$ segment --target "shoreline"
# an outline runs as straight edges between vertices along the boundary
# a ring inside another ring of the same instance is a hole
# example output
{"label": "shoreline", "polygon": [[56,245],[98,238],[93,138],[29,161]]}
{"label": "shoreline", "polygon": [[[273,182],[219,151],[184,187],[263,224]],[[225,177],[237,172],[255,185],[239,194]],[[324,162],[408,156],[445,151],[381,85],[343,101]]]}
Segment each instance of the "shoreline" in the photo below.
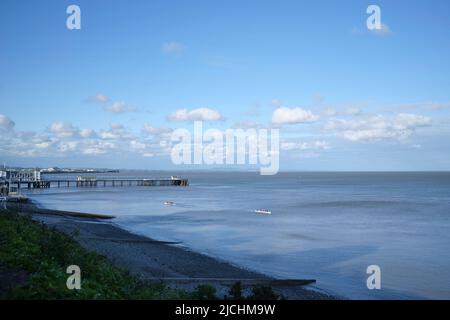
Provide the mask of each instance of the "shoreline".
{"label": "shoreline", "polygon": [[177,243],[162,241],[134,233],[114,223],[114,216],[63,211],[44,208],[34,201],[30,200],[28,204],[13,205],[17,210],[31,215],[33,219],[73,237],[79,244],[89,251],[93,251],[105,256],[118,266],[143,279],[163,283],[171,288],[192,291],[199,285],[207,284],[216,288],[217,295],[222,298],[227,295],[230,288],[235,282],[241,282],[244,293],[249,293],[253,285],[264,285],[272,287],[274,291],[287,299],[298,300],[311,300],[334,299],[339,298],[314,287],[307,286],[315,282],[314,280],[301,279],[282,280],[271,277],[264,274],[235,265],[219,258],[213,257],[194,251],[190,248],[178,246]]}

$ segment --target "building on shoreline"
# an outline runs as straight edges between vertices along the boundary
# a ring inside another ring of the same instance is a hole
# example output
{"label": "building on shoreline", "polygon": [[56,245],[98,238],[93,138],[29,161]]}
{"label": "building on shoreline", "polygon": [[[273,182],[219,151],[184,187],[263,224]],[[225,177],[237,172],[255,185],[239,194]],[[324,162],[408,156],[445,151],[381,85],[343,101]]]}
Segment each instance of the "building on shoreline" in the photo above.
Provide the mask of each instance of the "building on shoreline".
{"label": "building on shoreline", "polygon": [[11,180],[32,181],[40,181],[41,179],[41,171],[37,169],[9,169],[3,168],[5,169],[0,170],[0,179],[3,180]]}

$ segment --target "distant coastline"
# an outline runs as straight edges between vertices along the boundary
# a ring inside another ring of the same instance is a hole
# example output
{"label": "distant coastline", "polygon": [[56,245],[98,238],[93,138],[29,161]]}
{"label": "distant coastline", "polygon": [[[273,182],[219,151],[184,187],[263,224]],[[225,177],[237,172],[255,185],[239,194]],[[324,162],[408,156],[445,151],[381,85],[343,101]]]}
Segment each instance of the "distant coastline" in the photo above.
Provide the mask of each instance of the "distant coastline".
{"label": "distant coastline", "polygon": [[118,173],[121,171],[119,170],[114,169],[108,170],[91,170],[87,169],[85,170],[79,169],[81,170],[61,170],[49,171],[41,170],[41,173],[46,174],[76,174],[93,173],[97,173],[95,174],[102,173]]}

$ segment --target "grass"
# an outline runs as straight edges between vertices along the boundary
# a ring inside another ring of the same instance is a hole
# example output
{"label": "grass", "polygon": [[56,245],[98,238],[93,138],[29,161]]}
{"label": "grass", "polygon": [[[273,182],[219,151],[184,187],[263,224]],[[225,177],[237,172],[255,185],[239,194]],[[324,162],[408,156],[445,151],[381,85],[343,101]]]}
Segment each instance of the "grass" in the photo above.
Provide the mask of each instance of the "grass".
{"label": "grass", "polygon": [[[179,290],[173,290],[159,283],[152,283],[138,278],[115,266],[104,256],[85,250],[72,238],[18,213],[10,210],[2,210],[0,214],[0,264],[7,267],[24,270],[28,273],[29,277],[25,284],[14,288],[7,295],[7,299],[191,299],[212,298],[214,293],[204,288],[199,288],[191,293]],[[69,290],[66,286],[67,278],[71,275],[66,273],[66,268],[70,265],[78,265],[81,270],[81,290]]]}

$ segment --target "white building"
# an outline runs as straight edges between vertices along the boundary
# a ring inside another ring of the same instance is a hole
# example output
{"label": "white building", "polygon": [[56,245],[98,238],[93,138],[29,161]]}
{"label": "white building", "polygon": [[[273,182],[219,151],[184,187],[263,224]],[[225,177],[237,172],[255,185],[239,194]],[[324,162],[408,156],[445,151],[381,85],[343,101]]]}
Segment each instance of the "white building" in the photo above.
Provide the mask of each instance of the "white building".
{"label": "white building", "polygon": [[34,169],[35,170],[29,169],[16,170],[12,169],[10,170],[6,169],[7,170],[3,169],[4,170],[0,170],[0,179],[13,180],[24,180],[22,181],[30,180],[32,181],[41,179],[41,174],[40,170]]}

